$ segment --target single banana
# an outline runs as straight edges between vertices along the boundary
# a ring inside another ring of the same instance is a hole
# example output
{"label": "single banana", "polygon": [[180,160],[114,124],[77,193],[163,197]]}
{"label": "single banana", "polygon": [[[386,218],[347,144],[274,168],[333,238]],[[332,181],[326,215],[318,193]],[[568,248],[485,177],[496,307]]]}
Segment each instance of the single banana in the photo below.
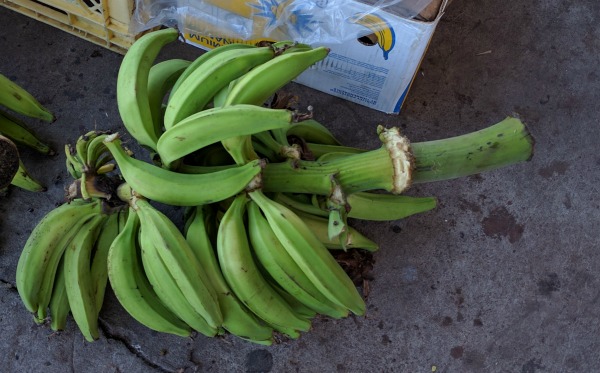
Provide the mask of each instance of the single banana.
{"label": "single banana", "polygon": [[321,46],[308,51],[291,53],[278,56],[256,67],[241,77],[232,88],[223,106],[245,103],[248,104],[261,105],[278,90],[291,81],[315,63],[325,58],[330,50]]}
{"label": "single banana", "polygon": [[167,168],[175,161],[208,145],[219,142],[230,137],[234,134],[237,136],[248,135],[273,129],[291,127],[294,117],[292,111],[281,109],[272,109],[249,105],[240,104],[221,108],[214,108],[201,111],[184,119],[175,126],[165,131],[158,141],[157,150],[163,163]]}
{"label": "single banana", "polygon": [[203,317],[210,326],[215,329],[221,326],[223,319],[217,299],[216,292],[209,279],[198,262],[185,238],[172,221],[165,215],[155,208],[146,200],[142,198],[134,198],[133,205],[140,217],[141,227],[141,235],[145,239],[141,242],[143,250],[154,250],[159,257],[194,310]]}
{"label": "single banana", "polygon": [[[347,202],[350,207],[347,217],[361,220],[376,221],[389,221],[402,219],[412,215],[432,210],[437,204],[437,199],[434,197],[416,197],[404,195],[394,195],[386,193],[362,192],[357,192],[347,196]],[[311,203],[310,198],[302,194],[279,193],[273,198],[277,201],[284,204],[297,212],[300,211],[309,214],[324,217],[328,216],[326,205],[325,196],[318,196],[314,195],[315,203]]]}
{"label": "single banana", "polygon": [[318,239],[297,214],[283,205],[272,200],[263,194],[261,190],[256,190],[249,193],[250,198],[261,208],[275,234],[289,254],[312,282],[329,300],[349,310],[358,315],[364,315],[366,308],[365,304],[352,281],[322,243]]}
{"label": "single banana", "polygon": [[0,73],[0,104],[15,112],[34,118],[40,119],[49,122],[53,122],[55,119],[54,115],[42,105],[40,104],[38,100],[22,87],[9,79]]}
{"label": "single banana", "polygon": [[205,52],[195,59],[192,62],[180,76],[175,83],[171,91],[171,96],[178,90],[180,85],[198,68],[204,68],[203,66],[205,63],[218,55],[227,51],[241,49],[256,48],[254,45],[241,43],[233,43],[229,44],[223,45]]}
{"label": "single banana", "polygon": [[342,318],[348,315],[348,310],[330,301],[319,291],[287,252],[278,239],[256,203],[252,201],[248,203],[248,230],[252,249],[257,259],[272,278],[285,291],[307,307],[321,314],[336,318]]}
{"label": "single banana", "polygon": [[63,252],[59,244],[62,237],[74,230],[78,223],[86,220],[101,211],[101,203],[97,201],[85,203],[76,200],[69,204],[64,204],[54,209],[45,215],[36,226],[28,238],[21,253],[16,270],[16,286],[23,303],[30,312],[37,312],[39,304],[38,295],[50,258],[56,256],[61,257]]}
{"label": "single banana", "polygon": [[19,171],[21,163],[18,149],[14,143],[8,138],[0,134],[0,189],[3,189],[10,185],[13,180]]}
{"label": "single banana", "polygon": [[328,145],[340,146],[341,144],[329,130],[329,129],[320,123],[313,119],[307,119],[291,127],[287,131],[287,136],[296,136],[302,138],[305,142],[309,142]]}
{"label": "single banana", "polygon": [[246,194],[240,194],[234,200],[223,216],[219,225],[217,240],[217,252],[222,272],[228,284],[241,301],[260,318],[277,330],[292,336],[299,331],[307,331],[310,327],[310,321],[298,318],[290,307],[268,283],[261,273],[254,261],[248,240],[244,220],[247,198]]}
{"label": "single banana", "polygon": [[127,218],[128,209],[125,209],[111,214],[103,225],[94,246],[93,255],[90,268],[90,275],[94,292],[94,299],[98,313],[100,312],[104,302],[105,293],[108,281],[108,252],[113,242],[120,232],[124,225]]}
{"label": "single banana", "polygon": [[269,346],[272,342],[273,329],[255,317],[253,313],[241,302],[227,284],[220,269],[209,234],[206,220],[210,219],[209,206],[198,206],[192,208],[192,212],[186,221],[185,237],[194,254],[214,287],[223,316],[223,328],[233,335],[243,339]]}
{"label": "single banana", "polygon": [[75,148],[68,144],[66,144],[64,149],[65,153],[66,166],[67,170],[72,177],[76,180],[80,178],[83,172],[84,167],[77,155]]}
{"label": "single banana", "polygon": [[66,326],[68,316],[70,312],[70,307],[67,294],[64,272],[64,262],[61,257],[57,270],[52,291],[52,293],[49,305],[51,320],[50,326],[52,330],[57,331],[64,330]]}
{"label": "single banana", "polygon": [[224,87],[216,93],[213,97],[213,107],[222,107],[227,98],[227,96],[239,78],[238,79],[232,80],[228,85]]}
{"label": "single banana", "polygon": [[93,140],[103,134],[98,131],[92,130],[80,136],[79,137],[75,144],[76,156],[83,166],[85,170],[85,168],[89,168],[88,153],[88,148]]}
{"label": "single banana", "polygon": [[22,161],[19,161],[19,168],[17,172],[13,178],[11,184],[25,190],[32,192],[44,192],[48,189],[42,183],[32,176],[25,166]]}
{"label": "single banana", "polygon": [[107,216],[98,214],[90,219],[77,233],[66,249],[64,255],[64,271],[66,291],[73,318],[87,341],[91,342],[99,339],[98,320],[98,311],[95,299],[95,292],[93,280],[91,276],[90,267],[91,257],[93,248],[102,226]]}
{"label": "single banana", "polygon": [[179,206],[192,206],[201,205],[223,200],[243,190],[261,171],[262,161],[254,161],[239,167],[232,168],[207,174],[186,174],[170,171],[130,157],[121,146],[121,142],[117,139],[116,135],[112,135],[105,139],[106,145],[115,159],[123,177],[136,192],[152,200],[167,204]]}
{"label": "single banana", "polygon": [[122,61],[117,78],[117,101],[119,113],[124,124],[129,133],[141,145],[154,151],[159,135],[156,131],[149,102],[148,85],[149,72],[158,54],[165,45],[176,40],[179,32],[173,28],[166,28],[161,30],[151,32],[142,36],[130,47]]}
{"label": "single banana", "polygon": [[272,59],[276,55],[272,47],[261,47],[259,48],[247,48],[227,50],[216,55],[206,61],[187,76],[178,87],[176,91],[170,96],[164,116],[164,125],[167,130],[174,126],[187,117],[202,110],[220,90],[228,86],[230,82],[240,77],[252,69]]}
{"label": "single banana", "polygon": [[168,308],[162,302],[156,294],[144,271],[141,259],[141,255],[138,243],[139,217],[133,208],[130,208],[125,225],[113,242],[110,247],[107,260],[108,276],[113,291],[119,302],[132,317],[145,326],[156,331],[187,337],[191,334],[190,327],[181,320]]}
{"label": "single banana", "polygon": [[397,195],[378,193],[361,192],[348,195],[348,202],[351,207],[348,217],[366,220],[381,221],[398,220],[416,214],[432,210],[437,206],[437,199],[434,197],[416,197],[401,195]]}
{"label": "single banana", "polygon": [[51,147],[38,138],[26,125],[23,121],[3,111],[0,111],[0,133],[15,142],[29,147],[37,151],[42,154],[51,155],[55,154]]}
{"label": "single banana", "polygon": [[169,59],[158,63],[150,68],[148,80],[148,99],[155,131],[159,136],[163,131],[163,102],[167,94],[173,87],[178,79],[190,65],[191,61],[180,59]]}

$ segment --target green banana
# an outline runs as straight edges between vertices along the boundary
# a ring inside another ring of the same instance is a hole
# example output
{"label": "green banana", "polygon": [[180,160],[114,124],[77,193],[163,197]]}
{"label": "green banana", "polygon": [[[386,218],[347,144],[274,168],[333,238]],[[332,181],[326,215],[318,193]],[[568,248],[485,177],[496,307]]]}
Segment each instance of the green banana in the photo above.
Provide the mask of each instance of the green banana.
{"label": "green banana", "polygon": [[189,326],[182,321],[168,308],[160,300],[145,274],[142,264],[138,242],[139,222],[139,217],[133,208],[130,208],[125,225],[113,242],[110,247],[107,260],[108,276],[113,291],[119,302],[132,317],[145,326],[156,331],[187,337],[192,333]]}
{"label": "green banana", "polygon": [[256,67],[241,77],[231,89],[223,106],[243,103],[248,104],[261,105],[278,90],[294,79],[312,65],[326,57],[330,50],[321,46],[308,51],[291,53],[278,56]]}
{"label": "green banana", "polygon": [[152,206],[148,201],[141,198],[134,198],[133,205],[139,215],[141,224],[142,250],[155,251],[158,256],[165,266],[195,311],[204,318],[211,327],[216,329],[221,326],[223,319],[217,299],[216,292],[184,237],[172,221],[165,215]]}
{"label": "green banana", "polygon": [[190,65],[191,61],[180,59],[170,59],[158,63],[150,68],[148,82],[148,98],[155,131],[159,136],[163,131],[164,120],[163,109],[163,103],[166,95],[171,90],[178,79]]}
{"label": "green banana", "polygon": [[242,166],[206,174],[184,174],[170,171],[130,157],[121,146],[121,143],[114,134],[105,139],[106,145],[115,159],[123,177],[136,192],[152,200],[163,203],[180,206],[193,206],[207,204],[225,199],[241,191],[261,172],[262,162],[257,160]]}
{"label": "green banana", "polygon": [[98,322],[98,311],[95,299],[95,292],[93,280],[91,276],[90,267],[91,257],[93,248],[102,226],[107,217],[99,214],[87,221],[83,227],[79,230],[66,249],[64,255],[64,271],[66,291],[72,315],[75,321],[86,340],[90,342],[97,340],[99,337]]}
{"label": "green banana", "polygon": [[260,318],[277,330],[292,336],[296,335],[298,331],[307,331],[310,327],[310,321],[298,318],[290,307],[270,285],[260,272],[253,259],[244,222],[244,215],[246,208],[247,196],[241,193],[234,200],[223,216],[218,229],[217,242],[217,250],[220,266],[225,279],[233,291],[246,306]]}
{"label": "green banana", "polygon": [[180,85],[196,70],[199,68],[204,68],[203,66],[205,63],[218,55],[227,51],[239,49],[255,48],[257,47],[251,44],[237,43],[233,43],[231,44],[227,44],[210,50],[203,53],[198,57],[192,61],[192,62],[180,76],[175,83],[171,91],[171,96],[178,90]]}
{"label": "green banana", "polygon": [[309,321],[317,316],[317,312],[305,305],[292,295],[279,286],[276,282],[270,281],[271,286],[275,289],[278,294],[287,302],[298,317]]}
{"label": "green banana", "polygon": [[47,189],[42,183],[32,176],[25,166],[22,161],[19,161],[19,167],[18,171],[12,179],[11,184],[25,190],[32,192],[45,192]]}
{"label": "green banana", "polygon": [[49,305],[51,320],[50,326],[52,330],[57,331],[64,330],[66,326],[68,314],[70,313],[70,307],[67,294],[64,271],[64,261],[62,257],[57,269]]}
{"label": "green banana", "polygon": [[336,318],[342,318],[348,316],[348,311],[327,299],[313,284],[292,258],[275,235],[272,229],[256,203],[252,201],[248,203],[248,229],[251,246],[257,259],[277,284],[301,303],[321,314]]}
{"label": "green banana", "polygon": [[0,104],[15,112],[34,118],[40,119],[49,122],[53,122],[55,119],[54,115],[42,105],[40,104],[38,100],[22,87],[9,79],[0,73]]}
{"label": "green banana", "polygon": [[51,155],[55,154],[51,147],[39,139],[26,125],[23,121],[3,111],[0,111],[0,133],[15,142],[29,147],[42,154]]}
{"label": "green banana", "polygon": [[302,138],[305,142],[309,142],[328,145],[340,146],[341,144],[329,130],[325,126],[313,119],[307,119],[288,129],[286,134],[289,136],[296,136]]}
{"label": "green banana", "polygon": [[231,90],[231,89],[235,84],[239,78],[238,79],[232,80],[228,85],[224,87],[216,93],[213,97],[213,107],[219,107],[223,106],[223,105],[226,100],[227,96]]}
{"label": "green banana", "polygon": [[0,134],[0,189],[3,189],[9,186],[19,171],[20,165],[22,164],[20,160],[19,152],[16,146],[9,138],[5,137]]}
{"label": "green banana", "polygon": [[330,239],[329,234],[328,219],[323,217],[300,211],[295,210],[294,212],[298,215],[315,235],[321,243],[322,243],[329,249],[361,249],[373,252],[378,250],[379,246],[374,242],[350,226],[346,226],[347,230],[344,237],[345,239],[343,243],[338,239]]}
{"label": "green banana", "polygon": [[380,193],[362,192],[354,193],[347,196],[347,201],[351,208],[348,214],[348,217],[362,220],[381,221],[399,220],[409,216],[431,210],[437,206],[437,199],[434,197],[415,197],[403,195],[396,195]]}
{"label": "green banana", "polygon": [[223,314],[223,328],[233,335],[243,339],[262,344],[271,345],[273,329],[257,319],[247,307],[243,305],[227,284],[220,269],[208,231],[206,220],[210,217],[209,206],[194,206],[190,215],[186,220],[185,238],[216,291],[217,298]]}
{"label": "green banana", "polygon": [[[351,210],[347,213],[349,218],[372,221],[389,221],[402,219],[415,214],[428,211],[436,207],[438,200],[434,197],[415,197],[403,195],[395,195],[383,193],[363,192],[350,193],[346,198]],[[316,203],[314,204],[309,201],[301,200],[303,195],[294,195],[287,193],[278,193],[274,199],[298,212],[298,211],[313,215],[324,217],[328,216],[324,200],[325,196],[314,196]]]}
{"label": "green banana", "polygon": [[165,45],[176,40],[178,36],[178,31],[172,27],[148,33],[139,38],[129,49],[122,61],[117,78],[117,102],[120,115],[124,125],[132,137],[141,145],[154,151],[159,136],[157,132],[153,121],[149,98],[148,87],[149,72],[156,57]]}
{"label": "green banana", "polygon": [[56,256],[60,258],[64,248],[59,246],[62,237],[72,232],[79,222],[83,222],[101,211],[101,204],[97,201],[85,203],[76,200],[69,204],[64,204],[54,209],[45,215],[36,226],[26,241],[18,262],[16,272],[16,285],[20,296],[26,308],[33,313],[37,312],[39,304],[38,295],[50,258]]}
{"label": "green banana", "polygon": [[[95,131],[95,137],[91,139],[84,150],[86,152],[85,157],[85,164],[91,173],[95,173],[99,166],[98,162],[104,154],[109,154],[103,141],[104,137],[100,135],[108,134],[108,132]],[[107,162],[104,159],[103,162]]]}
{"label": "green banana", "polygon": [[75,148],[68,144],[65,144],[64,150],[65,154],[66,167],[68,171],[72,178],[77,179],[81,178],[83,171],[83,165],[77,155]]}
{"label": "green banana", "polygon": [[250,198],[261,208],[275,234],[285,249],[316,287],[322,293],[331,301],[349,310],[358,315],[364,315],[366,308],[364,301],[351,280],[325,247],[301,219],[292,211],[283,205],[272,200],[263,194],[261,190],[256,190],[249,193]]}
{"label": "green banana", "polygon": [[222,108],[214,108],[201,111],[184,119],[175,126],[165,131],[158,141],[157,150],[164,165],[168,167],[175,161],[201,148],[228,138],[233,134],[239,136],[252,134],[273,129],[290,127],[294,118],[293,114],[290,110],[265,108],[252,105],[239,104]]}
{"label": "green banana", "polygon": [[94,292],[94,298],[96,306],[98,312],[100,312],[103,305],[108,279],[108,252],[113,242],[118,235],[124,224],[127,218],[128,210],[125,209],[109,215],[106,221],[103,225],[94,246],[93,255],[90,268],[90,275]]}
{"label": "green banana", "polygon": [[220,90],[228,86],[230,82],[240,77],[252,69],[272,59],[275,55],[274,50],[270,47],[235,49],[224,51],[207,60],[186,77],[170,97],[165,111],[164,120],[165,129],[169,129],[177,124],[182,120],[204,108]]}
{"label": "green banana", "polygon": [[201,333],[206,336],[212,337],[218,334],[218,330],[216,327],[210,325],[195,309],[190,303],[187,296],[178,285],[171,272],[172,268],[168,268],[158,253],[150,235],[141,227],[139,233],[139,239],[142,255],[143,268],[152,286],[160,300],[176,315],[193,329]]}
{"label": "green banana", "polygon": [[88,148],[93,140],[103,134],[98,131],[92,130],[80,136],[79,137],[76,142],[75,147],[76,152],[76,156],[80,162],[83,166],[84,170],[90,167],[88,159]]}

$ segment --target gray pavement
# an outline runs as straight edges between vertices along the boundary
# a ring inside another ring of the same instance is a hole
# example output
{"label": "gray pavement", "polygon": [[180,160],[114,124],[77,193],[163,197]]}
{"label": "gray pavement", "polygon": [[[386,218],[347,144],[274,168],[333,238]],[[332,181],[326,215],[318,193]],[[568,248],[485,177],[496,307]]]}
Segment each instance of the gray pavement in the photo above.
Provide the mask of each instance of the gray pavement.
{"label": "gray pavement", "polygon": [[[5,372],[391,372],[592,372],[600,370],[600,239],[598,233],[600,217],[600,156],[596,150],[600,131],[600,29],[597,24],[600,6],[596,0],[453,2],[439,25],[400,116],[387,115],[293,84],[292,89],[315,108],[316,119],[326,123],[345,144],[376,148],[376,124],[399,125],[413,142],[432,140],[479,130],[517,112],[536,138],[536,153],[530,162],[458,180],[413,186],[409,195],[439,197],[438,209],[399,221],[379,223],[357,222],[354,226],[381,245],[371,275],[367,316],[338,320],[320,319],[300,339],[265,348],[231,338],[211,339],[200,336],[190,340],[155,333],[139,325],[123,311],[111,293],[101,314],[102,337],[98,342],[86,343],[71,319],[66,331],[54,335],[49,328],[37,326],[22,304],[15,289],[15,269],[21,247],[39,219],[62,200],[64,184],[69,180],[62,155],[48,158],[23,149],[24,162],[49,188],[46,193],[34,194],[14,189],[0,203],[0,369]],[[0,7],[0,71],[29,90],[59,116],[55,124],[32,123],[34,129],[58,150],[91,128],[122,130],[115,101],[116,76],[122,56]],[[193,57],[199,52],[190,46],[171,46],[160,58],[172,56]],[[177,219],[181,210],[164,209]]]}

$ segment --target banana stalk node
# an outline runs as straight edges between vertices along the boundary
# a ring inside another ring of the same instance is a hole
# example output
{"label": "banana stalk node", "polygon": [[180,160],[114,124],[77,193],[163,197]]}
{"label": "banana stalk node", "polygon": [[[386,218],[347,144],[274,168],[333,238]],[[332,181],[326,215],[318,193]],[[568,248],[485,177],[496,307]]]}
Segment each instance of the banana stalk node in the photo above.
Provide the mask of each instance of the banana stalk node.
{"label": "banana stalk node", "polygon": [[[245,189],[246,192],[249,193],[255,190],[260,189],[262,188],[263,182],[262,171],[261,171],[249,182]],[[259,166],[262,170],[266,167],[267,163],[268,162],[264,159],[260,159],[259,162]]]}
{"label": "banana stalk node", "polygon": [[393,175],[392,187],[390,192],[394,194],[399,194],[408,189],[412,181],[412,172],[414,168],[414,159],[412,154],[409,140],[404,136],[401,135],[399,129],[395,127],[387,129],[380,125],[377,127],[377,132],[384,146],[389,152],[394,172]]}

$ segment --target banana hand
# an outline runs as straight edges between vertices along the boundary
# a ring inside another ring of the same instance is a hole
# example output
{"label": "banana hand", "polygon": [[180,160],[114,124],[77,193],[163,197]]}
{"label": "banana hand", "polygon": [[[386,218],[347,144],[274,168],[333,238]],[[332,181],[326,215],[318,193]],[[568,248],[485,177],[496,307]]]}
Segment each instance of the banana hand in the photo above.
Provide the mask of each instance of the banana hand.
{"label": "banana hand", "polygon": [[298,317],[283,298],[271,287],[260,272],[254,261],[248,240],[244,220],[247,199],[246,195],[238,195],[230,206],[221,220],[218,230],[217,241],[217,252],[222,272],[228,284],[234,292],[245,305],[260,318],[277,330],[296,338],[298,331],[307,331],[310,327],[310,322]]}
{"label": "banana hand", "polygon": [[209,206],[192,207],[192,212],[186,221],[186,239],[192,250],[215,289],[218,301],[223,314],[223,328],[233,335],[246,340],[264,345],[271,345],[273,329],[258,319],[254,315],[238,298],[227,284],[221,272],[209,234],[207,221],[211,216]]}
{"label": "banana hand", "polygon": [[298,215],[289,209],[265,196],[259,189],[248,194],[251,198],[261,208],[275,234],[289,254],[321,293],[325,295],[329,300],[349,310],[358,315],[363,315],[366,308],[365,304],[352,281],[331,255],[327,249],[316,237]]}
{"label": "banana hand", "polygon": [[155,208],[147,200],[135,198],[132,204],[137,210],[141,224],[141,244],[143,250],[147,248],[157,256],[154,261],[161,260],[176,284],[195,311],[205,319],[209,326],[216,330],[221,326],[223,319],[219,306],[215,290],[182,234],[170,219]]}
{"label": "banana hand", "polygon": [[111,286],[119,302],[128,313],[139,322],[152,330],[187,337],[191,334],[190,327],[180,319],[160,300],[145,274],[142,263],[140,249],[138,243],[139,225],[139,217],[133,208],[130,208],[126,223],[113,242],[109,250],[107,259],[108,275]]}
{"label": "banana hand", "polygon": [[202,110],[220,90],[228,86],[230,82],[240,77],[252,69],[275,57],[274,49],[267,47],[260,48],[237,48],[224,51],[213,55],[208,59],[201,57],[205,61],[184,79],[169,99],[164,118],[165,126],[167,130],[189,116]]}
{"label": "banana hand", "polygon": [[100,202],[84,203],[77,200],[68,204],[64,204],[54,209],[44,216],[33,230],[26,242],[19,259],[16,271],[16,283],[19,294],[27,309],[31,312],[37,312],[39,304],[38,294],[44,278],[44,274],[50,262],[49,258],[61,257],[65,249],[59,245],[62,238],[75,230],[79,222],[83,222],[101,211],[101,206]]}

